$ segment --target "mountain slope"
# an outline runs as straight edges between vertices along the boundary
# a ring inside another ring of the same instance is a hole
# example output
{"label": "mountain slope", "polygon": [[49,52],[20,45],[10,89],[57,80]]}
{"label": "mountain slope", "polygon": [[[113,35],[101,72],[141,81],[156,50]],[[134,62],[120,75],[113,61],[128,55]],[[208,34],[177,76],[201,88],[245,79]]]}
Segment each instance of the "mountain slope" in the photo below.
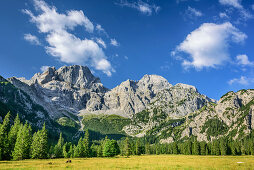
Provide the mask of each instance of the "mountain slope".
{"label": "mountain slope", "polygon": [[47,112],[44,108],[37,104],[33,102],[28,94],[12,85],[12,84],[2,77],[0,75],[0,115],[2,120],[6,113],[10,111],[12,116],[12,120],[18,113],[22,121],[27,121],[32,125],[36,127],[42,127],[43,123],[46,122],[48,126],[52,127],[52,123]]}
{"label": "mountain slope", "polygon": [[[100,133],[105,134],[105,129],[95,128],[91,122],[97,123],[98,126],[103,127],[108,122],[110,115],[115,118],[118,116],[117,120],[125,122],[121,129],[117,126],[112,127],[112,129],[107,131],[127,135],[143,137],[146,132],[172,119],[178,119],[201,108],[209,103],[215,101],[199,93],[195,87],[183,84],[172,85],[163,77],[156,75],[146,75],[138,81],[128,80],[122,83],[118,86],[110,90],[103,86],[99,79],[92,74],[88,67],[75,65],[73,66],[65,66],[58,69],[58,70],[53,67],[48,68],[45,72],[36,74],[29,80],[22,78],[17,78],[13,77],[8,79],[17,89],[20,89],[29,95],[30,99],[35,103],[42,106],[49,115],[50,119],[57,122],[61,125],[70,125],[76,127],[75,123],[78,123],[81,129],[88,128],[95,130]],[[93,119],[86,119],[91,116]]]}
{"label": "mountain slope", "polygon": [[186,140],[191,137],[195,137],[199,141],[206,141],[206,142],[226,136],[235,140],[237,139],[241,139],[247,135],[250,134],[254,127],[254,90],[251,89],[247,90],[241,90],[235,93],[233,92],[229,92],[223,96],[222,96],[220,100],[216,103],[211,102],[204,106],[200,109],[196,111],[185,116],[180,117],[177,119],[170,119],[159,124],[146,132],[147,136],[155,138],[162,143],[168,143],[181,140]]}

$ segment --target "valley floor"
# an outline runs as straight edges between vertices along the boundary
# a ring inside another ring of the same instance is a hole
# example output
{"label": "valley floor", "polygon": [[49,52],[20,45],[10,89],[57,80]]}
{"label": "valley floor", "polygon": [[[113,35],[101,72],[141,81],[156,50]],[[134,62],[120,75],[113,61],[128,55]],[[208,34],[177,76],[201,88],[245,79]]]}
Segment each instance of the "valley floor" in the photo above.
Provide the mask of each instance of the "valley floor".
{"label": "valley floor", "polygon": [[67,159],[59,159],[37,160],[9,161],[0,161],[0,169],[63,169],[90,169],[92,170],[99,169],[150,169],[198,169],[254,169],[254,156],[197,156],[175,155],[145,155],[143,156],[132,156],[128,158],[123,157],[109,158],[95,158],[71,159],[72,163],[65,163]]}

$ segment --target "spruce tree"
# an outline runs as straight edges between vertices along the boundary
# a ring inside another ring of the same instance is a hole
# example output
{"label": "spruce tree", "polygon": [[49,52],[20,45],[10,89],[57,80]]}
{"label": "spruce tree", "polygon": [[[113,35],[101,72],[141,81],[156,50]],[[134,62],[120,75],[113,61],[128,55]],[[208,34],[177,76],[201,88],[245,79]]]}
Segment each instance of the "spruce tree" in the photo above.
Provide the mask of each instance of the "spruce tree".
{"label": "spruce tree", "polygon": [[102,144],[98,146],[97,151],[97,157],[102,157],[103,155],[103,145]]}
{"label": "spruce tree", "polygon": [[10,131],[8,135],[9,151],[10,155],[14,150],[15,145],[17,137],[17,136],[20,126],[20,121],[18,113],[14,121],[14,125],[12,126],[11,127]]}
{"label": "spruce tree", "polygon": [[207,150],[206,146],[206,142],[205,141],[201,141],[203,142],[200,142],[200,154],[202,155],[206,155],[206,148]]}
{"label": "spruce tree", "polygon": [[85,157],[89,157],[90,155],[90,148],[89,137],[89,133],[88,128],[85,133],[85,136],[83,142],[83,146],[84,144],[83,148],[84,148],[83,152],[83,156]]}
{"label": "spruce tree", "polygon": [[140,140],[138,139],[136,140],[135,151],[136,155],[141,155],[141,151]]}
{"label": "spruce tree", "polygon": [[220,141],[220,149],[221,155],[226,155],[227,153],[227,142],[225,138],[221,138]]}
{"label": "spruce tree", "polygon": [[27,122],[26,122],[24,126],[20,126],[19,133],[18,131],[17,139],[15,145],[14,150],[12,155],[14,160],[19,160],[26,159],[30,158],[30,148],[32,140],[31,127]]}
{"label": "spruce tree", "polygon": [[55,145],[54,150],[54,154],[56,158],[62,158],[63,156],[63,150],[64,140],[62,136],[62,133],[60,133],[59,139],[57,144]]}
{"label": "spruce tree", "polygon": [[173,151],[173,154],[178,154],[178,147],[176,142],[173,142],[172,146],[173,148],[172,147]]}
{"label": "spruce tree", "polygon": [[43,159],[47,158],[47,148],[48,142],[47,131],[45,126],[45,122],[44,125],[41,131],[40,129],[38,132],[34,133],[33,137],[33,141],[31,147],[31,157],[34,159]]}
{"label": "spruce tree", "polygon": [[145,154],[149,155],[150,153],[150,145],[151,144],[147,143],[145,145]]}
{"label": "spruce tree", "polygon": [[83,152],[84,154],[84,146],[82,137],[81,137],[78,142],[78,144],[75,148],[74,153],[74,157],[78,158],[83,157],[84,157]]}
{"label": "spruce tree", "polygon": [[119,147],[116,141],[114,140],[107,140],[104,145],[103,152],[103,156],[106,157],[112,157],[117,155],[121,152],[120,151]]}
{"label": "spruce tree", "polygon": [[220,141],[217,140],[213,141],[214,153],[214,154],[218,156],[219,154],[220,156],[220,147],[219,142]]}
{"label": "spruce tree", "polygon": [[70,141],[69,143],[65,143],[63,146],[63,150],[62,148],[63,152],[62,150],[63,156],[65,158],[70,158],[71,154],[70,150],[72,146],[72,144]]}
{"label": "spruce tree", "polygon": [[73,158],[74,157],[74,153],[73,146],[71,143],[70,148],[68,152],[68,154],[69,158]]}
{"label": "spruce tree", "polygon": [[129,139],[128,136],[125,140],[125,147],[124,148],[125,152],[125,156],[128,157],[130,156],[131,149],[130,146]]}
{"label": "spruce tree", "polygon": [[9,149],[8,134],[10,118],[10,112],[8,112],[3,121],[2,125],[0,127],[0,146],[1,154],[0,156],[1,160],[6,160],[10,159],[10,153]]}
{"label": "spruce tree", "polygon": [[200,153],[200,146],[198,141],[196,139],[193,143],[193,155],[199,155]]}

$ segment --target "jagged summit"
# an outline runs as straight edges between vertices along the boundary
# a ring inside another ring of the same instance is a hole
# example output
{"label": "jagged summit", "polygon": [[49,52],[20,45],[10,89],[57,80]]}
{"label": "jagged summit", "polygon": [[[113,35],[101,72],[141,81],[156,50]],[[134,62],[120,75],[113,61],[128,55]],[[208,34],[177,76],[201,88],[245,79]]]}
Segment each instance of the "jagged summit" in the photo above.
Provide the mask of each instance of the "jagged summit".
{"label": "jagged summit", "polygon": [[45,71],[42,73],[37,73],[30,79],[32,80],[27,80],[23,78],[19,78],[19,80],[26,83],[30,85],[38,81],[38,83],[43,85],[53,81],[65,82],[72,86],[76,88],[90,88],[96,83],[101,83],[100,79],[92,74],[89,68],[85,66],[75,65],[71,66],[64,66],[58,69],[57,71],[55,67],[50,67]]}
{"label": "jagged summit", "polygon": [[83,114],[93,114],[97,113],[112,114],[112,113],[127,117],[132,117],[136,114],[149,107],[151,103],[155,103],[158,106],[164,107],[166,101],[171,102],[173,105],[168,108],[164,109],[169,115],[178,116],[176,115],[182,116],[199,108],[211,100],[198,93],[195,87],[182,84],[178,84],[174,86],[161,76],[157,75],[144,75],[139,81],[127,80],[116,87],[110,90],[104,87],[99,79],[92,74],[88,67],[84,66],[74,65],[72,66],[64,66],[58,69],[54,67],[50,67],[42,73],[35,74],[29,81],[24,78],[12,78],[8,80],[14,84],[14,85],[28,93],[35,102],[41,105],[54,117],[61,117],[61,115],[66,115],[70,113],[76,115],[80,113]]}

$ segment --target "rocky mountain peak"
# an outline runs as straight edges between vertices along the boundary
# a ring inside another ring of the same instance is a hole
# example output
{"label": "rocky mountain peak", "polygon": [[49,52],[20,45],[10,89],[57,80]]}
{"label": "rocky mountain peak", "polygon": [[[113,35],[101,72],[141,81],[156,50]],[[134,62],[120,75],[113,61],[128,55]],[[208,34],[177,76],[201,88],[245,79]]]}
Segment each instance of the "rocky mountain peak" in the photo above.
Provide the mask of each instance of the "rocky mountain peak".
{"label": "rocky mountain peak", "polygon": [[85,66],[75,65],[71,66],[64,66],[58,69],[56,72],[58,76],[58,80],[61,81],[67,82],[79,88],[89,88],[95,83],[101,83],[100,79],[94,76],[91,72],[89,68]]}
{"label": "rocky mountain peak", "polygon": [[94,76],[91,72],[89,68],[85,66],[75,65],[71,66],[64,66],[58,69],[57,71],[55,67],[50,67],[45,71],[42,73],[37,73],[30,79],[32,80],[25,80],[24,78],[20,78],[20,81],[24,82],[29,85],[33,84],[37,81],[39,84],[43,85],[53,81],[63,82],[68,84],[76,88],[92,88],[96,83],[101,84],[101,83],[100,79]]}
{"label": "rocky mountain peak", "polygon": [[138,85],[140,89],[147,89],[147,88],[157,92],[159,90],[166,89],[172,87],[172,86],[166,79],[161,76],[155,75],[144,75],[142,79],[138,81],[137,85]]}
{"label": "rocky mountain peak", "polygon": [[191,90],[197,92],[197,90],[195,86],[185,84],[179,83],[177,84],[173,87],[183,88],[184,89]]}

